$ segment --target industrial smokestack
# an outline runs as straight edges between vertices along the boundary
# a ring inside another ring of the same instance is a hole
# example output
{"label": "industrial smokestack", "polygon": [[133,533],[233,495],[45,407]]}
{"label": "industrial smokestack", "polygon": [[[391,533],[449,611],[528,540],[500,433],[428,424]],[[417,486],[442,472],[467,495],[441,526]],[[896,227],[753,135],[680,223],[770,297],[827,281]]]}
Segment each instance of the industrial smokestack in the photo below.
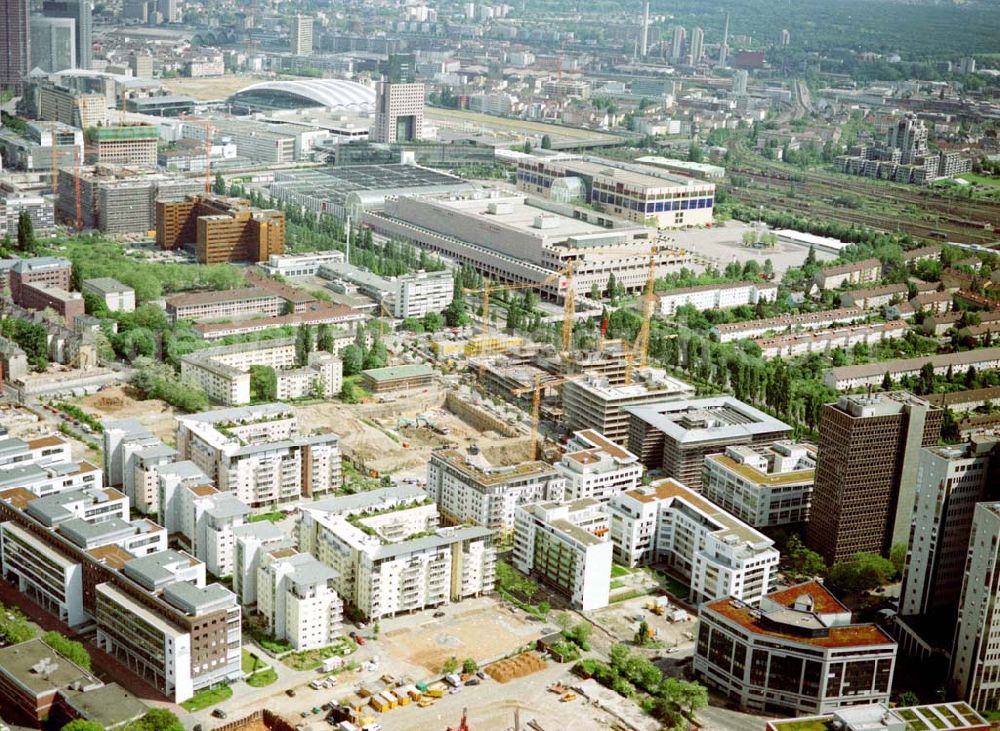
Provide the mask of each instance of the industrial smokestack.
{"label": "industrial smokestack", "polygon": [[644,10],[642,22],[642,27],[640,49],[640,56],[644,58],[647,56],[648,48],[649,13],[650,5],[649,0],[644,3]]}

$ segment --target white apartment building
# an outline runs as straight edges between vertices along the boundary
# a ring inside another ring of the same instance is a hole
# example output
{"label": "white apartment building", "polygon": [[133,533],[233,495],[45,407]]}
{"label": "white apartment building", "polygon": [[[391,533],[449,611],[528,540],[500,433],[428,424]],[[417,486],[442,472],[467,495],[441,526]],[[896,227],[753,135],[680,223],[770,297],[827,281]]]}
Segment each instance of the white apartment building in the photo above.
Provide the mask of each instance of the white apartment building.
{"label": "white apartment building", "polygon": [[16,586],[19,593],[25,594],[47,611],[72,628],[84,623],[87,619],[83,606],[83,571],[79,561],[48,546],[22,527],[12,522],[0,523],[0,570],[5,578]]}
{"label": "white apartment building", "polygon": [[40,497],[68,491],[76,491],[100,486],[102,482],[102,469],[88,462],[79,462],[48,463],[43,466],[31,463],[5,468],[0,474],[0,491],[12,488],[22,488]]}
{"label": "white apartment building", "polygon": [[321,351],[309,353],[306,367],[295,368],[296,351],[294,338],[281,338],[261,342],[243,343],[199,350],[181,358],[181,377],[200,386],[213,401],[230,406],[250,404],[250,367],[265,366],[275,369],[277,378],[277,398],[281,400],[300,398],[315,392],[330,395],[339,393],[342,383],[342,363],[335,355]]}
{"label": "white apartment building", "polygon": [[803,524],[808,521],[815,476],[816,448],[810,444],[781,441],[764,446],[740,445],[727,447],[723,453],[708,455],[705,459],[701,490],[702,495],[752,527],[760,529],[792,524]]}
{"label": "white apartment building", "polygon": [[[182,536],[188,550],[206,564],[207,571],[218,577],[232,576],[234,570],[235,548],[235,529],[244,524],[252,509],[230,492],[221,492],[207,483],[207,478],[202,475],[192,480],[167,480],[161,494],[159,516],[161,521],[170,533]],[[193,467],[193,463],[176,463]]]}
{"label": "white apartment building", "polygon": [[173,463],[176,459],[177,452],[164,444],[136,419],[106,420],[102,422],[103,460],[104,474],[109,485],[122,489],[131,502],[131,506],[147,515],[156,513],[159,505],[157,468]]}
{"label": "white apartment building", "polygon": [[[2,494],[6,497],[12,494],[20,494],[27,502],[20,503],[23,510],[46,527],[53,528],[69,520],[78,519],[91,523],[98,523],[116,518],[120,520],[129,520],[129,502],[127,496],[112,488],[93,487],[81,490],[74,490],[52,494],[41,497],[35,497],[29,492],[19,488]],[[14,502],[20,501],[16,497]]]}
{"label": "white apartment building", "polygon": [[610,517],[610,533],[616,561],[630,567],[651,563],[664,563],[683,577],[691,585],[690,602],[695,603],[727,597],[733,597],[754,605],[768,592],[776,574],[780,554],[773,546],[773,541],[673,479],[666,479],[612,498],[606,507]]}
{"label": "white apartment building", "polygon": [[770,334],[777,334],[828,328],[838,324],[858,322],[867,319],[868,313],[856,307],[842,308],[795,315],[789,315],[731,323],[723,323],[713,326],[711,333],[718,341],[723,343],[746,338],[755,338]]}
{"label": "white apartment building", "polygon": [[86,294],[92,294],[100,298],[109,312],[133,312],[136,306],[134,289],[123,284],[112,278],[97,278],[82,281],[82,292]]}
{"label": "white apartment building", "polygon": [[449,524],[474,524],[489,529],[497,541],[507,544],[513,534],[516,507],[530,502],[559,500],[563,498],[566,481],[553,467],[541,461],[525,462],[516,465],[493,466],[477,447],[469,447],[466,453],[453,449],[441,449],[433,452],[427,468],[427,493],[437,505],[443,519]]}
{"label": "white apartment building", "polygon": [[266,263],[258,263],[257,267],[267,274],[288,277],[313,276],[317,274],[320,267],[325,264],[337,264],[345,262],[345,253],[340,251],[329,251],[295,255],[289,254],[270,254]]}
{"label": "white apartment building", "polygon": [[295,650],[305,650],[330,645],[342,632],[343,604],[334,587],[336,572],[308,553],[298,553],[292,549],[280,549],[263,555],[257,574],[257,586],[258,594],[257,611],[266,618],[269,632],[278,640],[286,640]]}
{"label": "white apartment building", "polygon": [[257,604],[257,571],[264,555],[273,551],[294,546],[294,539],[270,521],[259,521],[234,527],[233,534],[235,538],[234,565],[232,576],[233,590],[242,605],[248,607]]}
{"label": "white apartment building", "polygon": [[992,469],[1000,468],[1000,451],[997,438],[974,437],[964,444],[928,447],[921,450],[917,470],[913,515],[905,570],[900,594],[899,613],[904,616],[932,614],[940,610],[950,613],[956,608],[960,596],[969,546],[969,538],[976,504],[987,500]]}
{"label": "white apartment building", "polygon": [[904,338],[909,329],[908,323],[900,319],[868,324],[846,325],[828,330],[795,332],[755,339],[754,342],[760,349],[762,357],[767,358],[783,357],[787,358],[812,353],[828,353],[837,348],[848,350],[859,344],[871,346],[886,340]]}
{"label": "white apartment building", "polygon": [[[134,557],[141,557],[168,550],[167,530],[147,519],[140,519],[129,522],[116,518],[97,523],[91,523],[75,518],[59,524],[58,533],[81,549],[90,552],[94,556],[104,556],[118,553],[109,547],[118,547]],[[106,547],[109,551],[100,551]]]}
{"label": "white apartment building", "polygon": [[777,285],[768,283],[743,282],[719,285],[704,285],[680,288],[657,294],[658,311],[660,315],[666,317],[673,316],[681,306],[691,305],[699,310],[726,309],[747,305],[755,305],[759,302],[775,302],[777,295]]}
{"label": "white apartment building", "polygon": [[421,491],[390,488],[376,492],[330,499],[301,507],[298,533],[300,550],[311,553],[336,572],[335,587],[344,600],[372,620],[443,605],[491,591],[494,583],[496,557],[489,530],[481,527],[438,528],[438,510]]}
{"label": "white apartment building", "polygon": [[24,440],[12,437],[7,437],[0,439],[0,468],[5,470],[12,467],[34,464],[41,466],[70,462],[72,458],[70,444],[63,437],[55,435],[48,435],[29,440]]}
{"label": "white apartment building", "polygon": [[441,312],[451,301],[454,295],[454,278],[452,272],[447,270],[429,272],[423,271],[392,277],[383,277],[361,268],[345,263],[330,263],[319,267],[318,276],[334,281],[333,288],[344,293],[350,293],[350,288],[384,303],[393,316],[398,319],[422,317],[429,312]]}
{"label": "white apartment building", "polygon": [[565,498],[573,501],[589,497],[604,502],[616,495],[638,487],[642,476],[643,468],[636,456],[593,430],[576,431],[560,462],[554,465],[555,471],[566,479]]}
{"label": "white apartment building", "polygon": [[607,539],[608,518],[600,501],[589,497],[564,503],[536,503],[522,506],[517,509],[513,551],[513,565],[523,573],[539,577],[543,582],[569,597],[574,608],[585,611],[608,606],[609,600],[613,547]]}
{"label": "white apartment building", "polygon": [[294,411],[282,404],[265,404],[205,412],[177,417],[177,448],[181,459],[189,459],[201,468],[220,491],[234,493],[237,498],[256,511],[335,490],[342,484],[339,438],[332,433],[300,436]]}

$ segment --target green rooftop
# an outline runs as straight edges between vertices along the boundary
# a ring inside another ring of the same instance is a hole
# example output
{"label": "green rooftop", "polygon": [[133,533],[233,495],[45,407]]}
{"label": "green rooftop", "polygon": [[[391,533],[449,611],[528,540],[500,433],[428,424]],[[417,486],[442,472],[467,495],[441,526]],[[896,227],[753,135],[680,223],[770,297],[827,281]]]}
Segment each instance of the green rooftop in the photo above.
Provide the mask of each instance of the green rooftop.
{"label": "green rooftop", "polygon": [[157,127],[150,125],[135,125],[123,127],[94,127],[87,130],[87,138],[94,141],[117,141],[159,139],[159,131]]}
{"label": "green rooftop", "polygon": [[393,366],[362,371],[362,375],[376,382],[389,381],[401,379],[423,377],[433,375],[434,371],[432,367],[424,364],[412,364],[408,365]]}

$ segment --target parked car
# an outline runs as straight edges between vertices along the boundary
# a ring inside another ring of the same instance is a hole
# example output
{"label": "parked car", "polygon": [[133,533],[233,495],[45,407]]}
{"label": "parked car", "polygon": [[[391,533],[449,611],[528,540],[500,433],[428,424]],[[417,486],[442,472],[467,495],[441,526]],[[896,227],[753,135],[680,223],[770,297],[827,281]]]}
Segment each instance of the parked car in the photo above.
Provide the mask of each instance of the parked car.
{"label": "parked car", "polygon": [[295,689],[294,688],[290,688],[285,691],[287,696],[291,697],[295,697],[296,693]]}
{"label": "parked car", "polygon": [[212,716],[220,719],[224,719],[227,717],[227,713],[221,709],[216,709],[212,711]]}
{"label": "parked car", "polygon": [[475,686],[480,684],[481,680],[478,678],[473,677],[466,681],[465,680],[465,685],[468,686]]}
{"label": "parked car", "polygon": [[446,613],[443,611],[435,611],[432,616],[435,618],[440,618],[446,616]]}

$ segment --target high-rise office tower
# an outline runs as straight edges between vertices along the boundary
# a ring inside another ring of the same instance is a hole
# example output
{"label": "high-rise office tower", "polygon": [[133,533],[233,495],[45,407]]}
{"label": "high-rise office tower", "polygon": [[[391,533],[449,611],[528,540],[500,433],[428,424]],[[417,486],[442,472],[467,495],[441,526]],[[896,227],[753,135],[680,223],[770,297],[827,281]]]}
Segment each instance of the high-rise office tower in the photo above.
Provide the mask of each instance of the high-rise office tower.
{"label": "high-rise office tower", "polygon": [[387,80],[378,82],[377,89],[375,122],[370,135],[371,141],[383,143],[408,142],[420,139],[422,132],[424,105],[424,84],[415,82],[415,56],[406,54],[394,54],[390,56],[386,76]]}
{"label": "high-rise office tower", "polygon": [[957,696],[978,710],[997,709],[1000,704],[1000,654],[995,650],[1000,644],[1000,502],[977,503],[974,511],[951,658],[950,678],[952,689]]}
{"label": "high-rise office tower", "polygon": [[649,9],[650,5],[649,0],[644,3],[644,10],[642,19],[642,23],[640,47],[640,57],[646,57],[648,52],[648,41],[649,19]]}
{"label": "high-rise office tower", "polygon": [[291,32],[291,51],[293,55],[300,56],[307,56],[312,54],[313,50],[313,18],[301,15],[296,15],[293,22]]}
{"label": "high-rise office tower", "polygon": [[697,65],[700,61],[702,57],[704,49],[704,33],[703,29],[699,27],[695,27],[692,32],[690,47],[691,53],[691,61],[692,65]]}
{"label": "high-rise office tower", "polygon": [[29,0],[0,0],[0,89],[11,89],[19,93],[22,89],[23,77],[29,70],[30,50]]}
{"label": "high-rise office tower", "polygon": [[997,438],[976,437],[964,444],[928,447],[920,452],[917,472],[915,500],[905,573],[900,594],[899,613],[904,616],[931,615],[939,616],[941,622],[952,623],[960,595],[975,505],[996,496],[987,494],[991,484],[1000,486],[1000,449]]}
{"label": "high-rise office tower", "polygon": [[725,17],[724,30],[719,53],[719,66],[725,67],[727,62],[728,56],[729,23],[730,17],[728,12]]}
{"label": "high-rise office tower", "polygon": [[686,36],[686,31],[684,27],[679,25],[674,28],[673,33],[671,47],[671,54],[670,58],[672,62],[679,62],[683,57],[683,53]]}
{"label": "high-rise office tower", "polygon": [[92,14],[90,0],[46,0],[43,4],[43,13],[46,17],[55,18],[73,18],[76,22],[76,64],[78,68],[89,69],[92,61]]}
{"label": "high-rise office tower", "polygon": [[158,0],[157,4],[157,8],[162,18],[162,23],[174,23],[180,21],[180,15],[178,7],[178,0]]}
{"label": "high-rise office tower", "polygon": [[824,405],[820,421],[816,476],[806,542],[831,564],[863,551],[887,555],[892,545],[908,542],[920,449],[937,443],[943,418],[943,411],[906,391],[888,393],[844,395],[834,404]]}
{"label": "high-rise office tower", "polygon": [[59,71],[76,67],[75,20],[67,18],[50,18],[34,16],[30,18],[30,36],[31,69],[39,68],[47,72]]}
{"label": "high-rise office tower", "polygon": [[908,114],[889,129],[887,140],[888,146],[900,150],[900,163],[905,165],[914,164],[929,154],[928,143],[928,131],[923,120],[912,114]]}

